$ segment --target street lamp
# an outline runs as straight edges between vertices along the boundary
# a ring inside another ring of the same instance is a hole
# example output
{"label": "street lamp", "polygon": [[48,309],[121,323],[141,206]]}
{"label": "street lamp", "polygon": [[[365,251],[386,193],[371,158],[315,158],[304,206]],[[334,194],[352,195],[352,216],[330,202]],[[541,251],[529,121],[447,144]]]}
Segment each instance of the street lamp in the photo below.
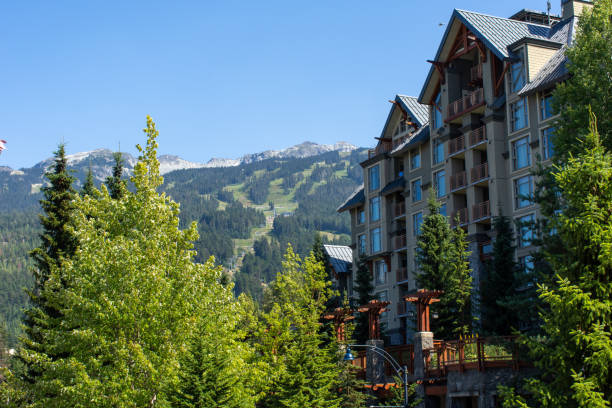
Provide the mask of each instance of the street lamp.
{"label": "street lamp", "polygon": [[379,348],[374,345],[349,344],[347,347],[346,352],[344,356],[344,361],[353,361],[354,357],[351,351],[351,347],[355,348],[360,347],[369,349],[376,353],[387,361],[395,371],[398,376],[402,378],[403,385],[404,391],[404,403],[403,407],[408,408],[408,383],[407,379],[408,375],[408,370],[406,365],[402,366],[388,353],[383,349]]}

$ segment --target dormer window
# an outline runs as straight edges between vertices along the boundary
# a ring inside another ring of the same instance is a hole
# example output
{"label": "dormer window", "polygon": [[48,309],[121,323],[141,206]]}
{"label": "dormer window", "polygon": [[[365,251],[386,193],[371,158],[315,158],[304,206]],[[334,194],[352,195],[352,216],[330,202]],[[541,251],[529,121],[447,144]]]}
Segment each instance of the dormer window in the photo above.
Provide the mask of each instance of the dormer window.
{"label": "dormer window", "polygon": [[400,120],[400,121],[396,127],[393,135],[396,136],[407,131],[408,129],[407,120]]}
{"label": "dormer window", "polygon": [[511,93],[515,93],[519,91],[525,85],[526,71],[525,73],[524,55],[522,47],[516,54],[517,60],[512,63],[510,69],[510,89]]}

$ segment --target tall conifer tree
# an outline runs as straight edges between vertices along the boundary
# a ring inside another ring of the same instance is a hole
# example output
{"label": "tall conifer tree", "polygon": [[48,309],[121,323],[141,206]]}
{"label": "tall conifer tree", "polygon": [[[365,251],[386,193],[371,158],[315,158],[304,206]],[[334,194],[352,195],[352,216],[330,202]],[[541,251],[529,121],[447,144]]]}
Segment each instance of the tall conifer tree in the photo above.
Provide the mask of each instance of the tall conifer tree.
{"label": "tall conifer tree", "polygon": [[117,199],[121,197],[123,193],[123,189],[125,188],[125,182],[122,178],[123,170],[123,161],[121,152],[116,152],[113,155],[114,163],[112,171],[112,176],[108,177],[105,182],[109,190],[110,195],[113,199]]}
{"label": "tall conifer tree", "polygon": [[[354,285],[354,290],[357,296],[356,303],[354,306],[358,307],[366,304],[376,297],[373,295],[374,287],[372,280],[372,275],[368,267],[368,262],[361,256],[358,262]],[[354,335],[358,343],[363,344],[367,341],[369,336],[368,317],[366,313],[358,313],[356,317],[356,323]]]}
{"label": "tall conifer tree", "polygon": [[80,192],[81,196],[88,195],[93,195],[95,187],[93,175],[92,171],[91,166],[89,166],[85,181]]}

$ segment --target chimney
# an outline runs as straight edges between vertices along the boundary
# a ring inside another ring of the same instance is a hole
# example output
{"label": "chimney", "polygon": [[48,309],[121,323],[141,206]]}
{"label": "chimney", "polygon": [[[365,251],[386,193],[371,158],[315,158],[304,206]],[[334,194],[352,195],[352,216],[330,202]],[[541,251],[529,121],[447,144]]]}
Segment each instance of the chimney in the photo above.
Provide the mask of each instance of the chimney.
{"label": "chimney", "polygon": [[562,20],[564,20],[572,17],[576,17],[583,13],[584,8],[592,8],[593,4],[592,0],[561,0],[562,16]]}

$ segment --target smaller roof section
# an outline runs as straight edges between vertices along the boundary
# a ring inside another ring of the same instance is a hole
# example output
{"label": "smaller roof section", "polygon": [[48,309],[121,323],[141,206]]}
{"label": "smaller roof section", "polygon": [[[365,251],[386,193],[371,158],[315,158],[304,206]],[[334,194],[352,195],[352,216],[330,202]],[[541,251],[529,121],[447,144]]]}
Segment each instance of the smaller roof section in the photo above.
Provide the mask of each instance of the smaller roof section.
{"label": "smaller roof section", "polygon": [[418,123],[419,126],[421,127],[428,123],[429,117],[429,111],[428,106],[419,103],[416,97],[407,96],[398,94],[396,97],[396,102],[401,102],[403,106],[406,110],[409,116]]}
{"label": "smaller roof section", "polygon": [[555,53],[543,68],[539,71],[534,80],[525,85],[519,92],[521,96],[548,89],[553,87],[558,83],[566,79],[569,75],[566,64],[567,64],[567,58],[565,54],[567,47],[565,45]]}
{"label": "smaller roof section", "polygon": [[416,146],[428,141],[430,137],[430,126],[427,124],[416,132],[407,140],[406,140],[390,152],[391,156],[403,154]]}
{"label": "smaller roof section", "polygon": [[350,195],[344,203],[337,208],[336,212],[343,212],[352,208],[356,207],[365,203],[365,196],[363,183]]}
{"label": "smaller roof section", "polygon": [[348,273],[352,264],[352,250],[349,246],[331,245],[324,245],[324,249],[329,259],[329,261],[333,269],[337,273]]}

